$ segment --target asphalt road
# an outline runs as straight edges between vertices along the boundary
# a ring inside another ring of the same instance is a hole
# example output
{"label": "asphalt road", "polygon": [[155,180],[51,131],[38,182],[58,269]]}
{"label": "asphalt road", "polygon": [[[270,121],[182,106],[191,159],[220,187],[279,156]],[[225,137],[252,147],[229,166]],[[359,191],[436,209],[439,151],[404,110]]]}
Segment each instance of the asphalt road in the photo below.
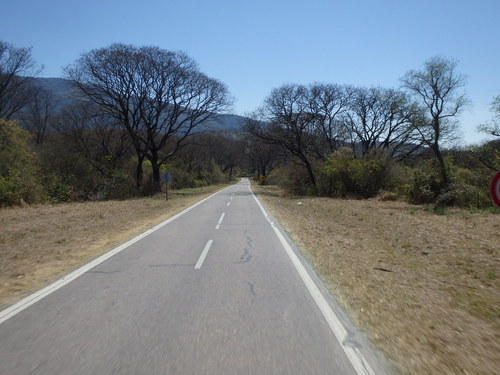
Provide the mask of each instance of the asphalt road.
{"label": "asphalt road", "polygon": [[119,249],[116,254],[92,268],[81,270],[78,277],[49,293],[13,308],[0,321],[0,375],[35,374],[336,374],[362,374],[385,373],[385,369],[325,293],[324,288],[314,274],[307,280],[310,268],[295,265],[303,262],[300,256],[293,259],[293,246],[275,223],[271,224],[251,192],[247,179],[216,194],[177,218]]}

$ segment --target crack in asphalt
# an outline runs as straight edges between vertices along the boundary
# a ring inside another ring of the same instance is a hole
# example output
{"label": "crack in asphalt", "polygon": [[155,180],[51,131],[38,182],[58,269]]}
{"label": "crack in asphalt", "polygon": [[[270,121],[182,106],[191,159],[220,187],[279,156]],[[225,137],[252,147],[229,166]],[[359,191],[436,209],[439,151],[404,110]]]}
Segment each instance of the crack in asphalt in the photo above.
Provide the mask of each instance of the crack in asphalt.
{"label": "crack in asphalt", "polygon": [[255,288],[254,290],[255,287],[253,283],[249,282],[247,282],[250,287],[251,294],[252,293],[255,297],[257,294],[255,292]]}
{"label": "crack in asphalt", "polygon": [[244,251],[243,255],[240,256],[240,260],[236,262],[235,263],[235,264],[246,263],[252,260],[252,256],[249,252],[249,250],[245,248]]}

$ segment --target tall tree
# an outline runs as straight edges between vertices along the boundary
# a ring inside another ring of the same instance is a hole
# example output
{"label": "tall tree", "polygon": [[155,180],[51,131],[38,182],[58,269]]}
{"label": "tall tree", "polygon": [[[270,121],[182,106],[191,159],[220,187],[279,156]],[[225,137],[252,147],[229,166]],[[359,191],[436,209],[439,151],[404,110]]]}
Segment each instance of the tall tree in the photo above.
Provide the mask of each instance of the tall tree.
{"label": "tall tree", "polygon": [[282,149],[279,146],[267,144],[258,138],[253,136],[248,136],[246,140],[247,145],[246,150],[246,155],[247,168],[249,172],[256,173],[261,177],[267,178],[270,173],[284,160]]}
{"label": "tall tree", "polygon": [[316,115],[311,112],[308,89],[305,85],[287,84],[271,91],[270,95],[266,98],[263,105],[255,115],[244,125],[247,132],[268,144],[276,145],[286,150],[292,161],[305,168],[311,185],[316,186],[316,179],[313,167],[314,154],[318,147],[315,143],[319,139],[315,134],[315,125]]}
{"label": "tall tree", "polygon": [[49,125],[55,114],[54,107],[55,101],[51,92],[39,87],[34,87],[31,99],[23,109],[18,116],[19,117],[24,128],[25,128],[33,134],[36,145],[42,148]]}
{"label": "tall tree", "polygon": [[354,92],[353,87],[333,84],[316,83],[308,87],[308,92],[310,112],[315,114],[314,131],[318,139],[318,143],[319,148],[317,152],[319,158],[326,160],[330,154],[346,144],[346,140],[349,138],[343,122],[343,118],[350,105]]}
{"label": "tall tree", "polygon": [[150,161],[153,169],[154,191],[160,190],[160,167],[178,151],[188,137],[204,122],[209,120],[228,108],[231,102],[227,88],[224,84],[201,73],[195,61],[183,53],[167,51],[156,47],[137,47],[121,44],[113,44],[112,46],[92,51],[83,55],[71,66],[66,69],[67,74],[74,82],[85,98],[96,104],[119,122],[128,132],[135,148],[138,160],[137,181],[138,188],[142,183],[142,161],[146,158]]}
{"label": "tall tree", "polygon": [[440,57],[433,57],[425,62],[422,70],[409,70],[401,80],[404,88],[420,102],[426,114],[421,121],[417,122],[415,128],[424,144],[432,150],[438,162],[442,186],[447,187],[451,181],[441,149],[442,143],[456,136],[456,122],[455,118],[468,103],[465,93],[460,90],[465,85],[466,77],[456,72],[457,61]]}
{"label": "tall tree", "polygon": [[415,140],[416,131],[413,127],[419,112],[404,93],[393,89],[375,88],[356,88],[349,103],[349,109],[344,116],[344,121],[351,139],[351,144],[356,155],[358,145],[363,156],[371,150],[383,150],[387,156],[401,160],[417,149],[422,143]]}
{"label": "tall tree", "polygon": [[211,152],[211,155],[218,166],[223,173],[228,173],[229,180],[231,180],[233,175],[234,169],[241,166],[245,149],[243,140],[236,140],[227,138],[221,135],[214,135],[210,140],[208,146]]}
{"label": "tall tree", "polygon": [[116,177],[118,171],[122,168],[124,164],[133,154],[130,138],[125,130],[112,118],[105,113],[98,110],[94,104],[82,102],[77,104],[66,106],[56,120],[54,126],[59,133],[63,135],[70,149],[76,152],[85,158],[92,166],[97,171],[105,178],[111,180]]}
{"label": "tall tree", "polygon": [[31,56],[31,48],[17,48],[10,44],[0,41],[0,118],[9,119],[23,108],[33,97],[33,88],[30,76],[36,75],[40,70],[36,65]]}

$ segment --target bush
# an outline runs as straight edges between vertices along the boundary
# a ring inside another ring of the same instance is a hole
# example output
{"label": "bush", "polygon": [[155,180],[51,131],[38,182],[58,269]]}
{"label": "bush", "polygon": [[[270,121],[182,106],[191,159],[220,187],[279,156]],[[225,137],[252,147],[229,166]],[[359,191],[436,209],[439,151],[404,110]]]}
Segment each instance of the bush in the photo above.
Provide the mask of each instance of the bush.
{"label": "bush", "polygon": [[409,184],[405,186],[406,194],[410,203],[417,204],[425,204],[434,203],[441,191],[440,177],[436,172],[428,170],[424,168],[416,168],[410,171],[411,180]]}
{"label": "bush", "polygon": [[410,202],[416,204],[433,204],[437,207],[443,207],[452,205],[470,208],[484,208],[491,207],[492,203],[488,191],[489,185],[493,172],[480,165],[475,165],[469,161],[466,166],[454,164],[450,158],[449,163],[451,183],[447,186],[443,187],[440,180],[440,177],[435,166],[432,162],[421,165],[412,169],[408,168],[408,173],[411,177],[409,183],[401,187]]}
{"label": "bush", "polygon": [[447,190],[443,192],[437,197],[435,202],[437,206],[446,206],[453,205],[470,208],[486,208],[491,206],[491,201],[487,191],[476,186],[461,182],[454,182]]}
{"label": "bush", "polygon": [[53,173],[46,176],[44,183],[49,200],[53,203],[59,203],[71,201],[74,196],[73,191],[71,186],[63,181],[61,177]]}
{"label": "bush", "polygon": [[282,186],[286,193],[294,195],[304,196],[305,195],[316,195],[316,190],[314,186],[311,186],[309,178],[307,171],[304,167],[294,164],[292,164],[279,170],[274,173],[280,172],[282,178],[275,178],[267,183],[272,183],[273,180],[277,180],[281,186]]}
{"label": "bush", "polygon": [[14,122],[0,119],[0,206],[7,206],[25,203],[35,203],[43,201],[45,197],[38,168],[38,161],[36,155],[30,151],[28,143],[31,137],[29,133],[21,128]]}
{"label": "bush", "polygon": [[383,157],[385,156],[378,154],[370,154],[361,159],[355,158],[352,149],[342,148],[332,154],[321,168],[319,190],[320,194],[333,197],[344,197],[351,196],[357,198],[369,198],[375,196],[383,188],[391,185],[390,166],[390,162]]}
{"label": "bush", "polygon": [[173,178],[169,186],[173,189],[177,189],[201,187],[224,182],[227,181],[227,177],[222,173],[220,169],[215,163],[211,162],[204,163],[190,169],[181,162],[171,164],[168,169]]}

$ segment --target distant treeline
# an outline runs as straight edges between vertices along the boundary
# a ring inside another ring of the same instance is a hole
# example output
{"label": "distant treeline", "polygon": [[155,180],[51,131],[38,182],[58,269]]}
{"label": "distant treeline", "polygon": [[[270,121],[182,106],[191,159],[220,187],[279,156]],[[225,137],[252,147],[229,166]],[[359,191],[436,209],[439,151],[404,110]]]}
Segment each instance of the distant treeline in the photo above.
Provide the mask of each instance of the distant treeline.
{"label": "distant treeline", "polygon": [[[289,84],[273,89],[260,108],[254,112],[246,126],[246,132],[261,143],[273,147],[273,156],[286,161],[280,170],[264,181],[276,181],[294,194],[309,194],[336,197],[370,198],[380,194],[387,199],[403,199],[420,204],[434,204],[437,209],[448,204],[475,207],[491,207],[492,203],[488,194],[489,181],[500,168],[500,95],[493,99],[492,106],[492,122],[478,126],[478,130],[497,138],[485,144],[461,149],[451,147],[457,136],[457,116],[469,103],[463,91],[466,77],[456,72],[457,63],[449,58],[434,57],[425,62],[422,70],[411,70],[402,78],[400,89],[354,87],[346,85],[315,83],[309,85]],[[266,177],[272,167],[263,165],[258,174]]]}
{"label": "distant treeline", "polygon": [[[151,195],[162,191],[161,174],[166,171],[173,175],[172,188],[194,187],[226,181],[240,175],[252,175],[268,183],[277,182],[293,193],[340,197],[368,198],[381,194],[387,199],[404,199],[417,203],[432,203],[438,206],[453,204],[485,208],[492,205],[487,193],[488,182],[499,167],[499,141],[494,139],[486,144],[462,149],[453,149],[450,142],[456,135],[456,115],[469,103],[461,90],[465,83],[464,77],[456,72],[456,61],[436,57],[427,61],[422,69],[409,71],[401,80],[401,89],[367,88],[318,83],[307,85],[287,84],[273,90],[256,111],[252,113],[239,133],[208,132],[204,125],[230,109],[232,100],[225,85],[199,71],[196,62],[186,55],[157,48],[116,44],[86,53],[64,70],[74,86],[74,98],[62,107],[51,93],[36,85],[32,78],[40,71],[31,56],[31,50],[0,42],[0,205],[78,200],[121,199],[141,195]],[[477,129],[494,136],[499,136],[500,96],[492,104],[493,120]]]}

